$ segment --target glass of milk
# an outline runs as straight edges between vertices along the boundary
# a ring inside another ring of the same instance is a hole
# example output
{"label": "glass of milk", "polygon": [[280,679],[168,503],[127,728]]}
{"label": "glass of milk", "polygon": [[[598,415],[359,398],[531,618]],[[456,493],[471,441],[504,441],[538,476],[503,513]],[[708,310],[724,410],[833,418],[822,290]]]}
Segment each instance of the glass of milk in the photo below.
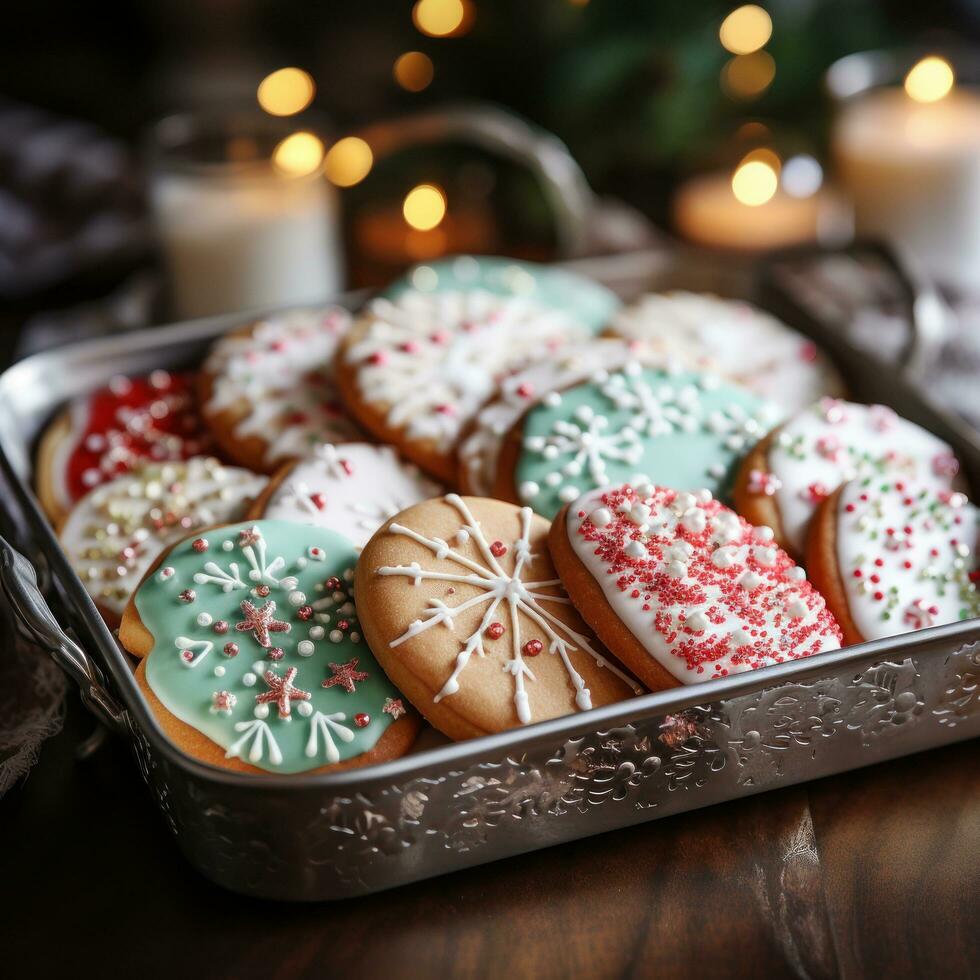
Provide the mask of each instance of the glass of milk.
{"label": "glass of milk", "polygon": [[343,261],[340,243],[338,203],[335,190],[323,176],[324,141],[315,131],[290,121],[252,113],[214,117],[187,115],[170,116],[153,127],[150,143],[150,201],[168,273],[172,313],[179,319],[229,312],[321,302],[342,289]]}

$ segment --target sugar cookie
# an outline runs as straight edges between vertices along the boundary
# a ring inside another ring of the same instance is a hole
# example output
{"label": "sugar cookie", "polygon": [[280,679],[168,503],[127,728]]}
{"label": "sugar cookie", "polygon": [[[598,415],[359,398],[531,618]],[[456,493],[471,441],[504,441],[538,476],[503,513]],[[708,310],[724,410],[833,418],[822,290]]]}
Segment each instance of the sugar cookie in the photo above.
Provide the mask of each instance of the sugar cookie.
{"label": "sugar cookie", "polygon": [[777,543],[800,561],[803,556],[808,524],[817,506],[844,481],[869,475],[914,480],[934,489],[952,490],[959,465],[948,444],[882,405],[869,406],[827,398],[799,413],[761,441],[742,461],[734,489],[735,507],[750,523],[768,525],[774,529]]}
{"label": "sugar cookie", "polygon": [[440,494],[441,488],[423,475],[415,466],[400,460],[391,447],[359,443],[348,443],[341,446],[321,445],[308,457],[285,465],[270,481],[267,488],[256,501],[248,515],[252,519],[288,520],[316,525],[343,534],[358,548],[363,547],[374,532],[390,517],[409,506]]}
{"label": "sugar cookie", "polygon": [[363,641],[351,590],[356,553],[350,542],[329,530],[280,521],[212,527],[173,546],[154,565],[125,609],[119,639],[128,651],[143,658],[136,677],[166,733],[185,752],[214,765],[242,771],[290,774],[349,768],[395,758],[408,750],[419,728],[418,719],[388,680]]}
{"label": "sugar cookie", "polygon": [[380,664],[432,725],[453,739],[464,739],[619,701],[639,689],[589,636],[558,581],[546,550],[547,522],[527,509],[484,498],[464,498],[452,494],[411,507],[383,526],[367,544],[358,563],[356,585],[358,607],[365,635]]}
{"label": "sugar cookie", "polygon": [[820,505],[811,524],[807,545],[807,564],[813,584],[823,592],[849,643],[856,643],[980,616],[976,584],[976,545],[980,523],[977,510],[961,492],[922,487],[910,481],[870,477],[845,483]]}
{"label": "sugar cookie", "polygon": [[339,308],[293,311],[272,316],[224,336],[215,343],[201,371],[199,386],[201,409],[215,439],[230,459],[257,472],[273,473],[287,459],[302,457],[316,444],[355,441],[363,436],[347,415],[338,398],[333,372],[334,352],[351,321],[347,312]]}
{"label": "sugar cookie", "polygon": [[703,490],[692,493],[641,485],[590,490],[556,517],[549,539],[550,552],[569,595],[596,633],[623,664],[653,690],[698,682],[838,649],[841,631],[818,592],[806,581],[805,572],[774,544],[770,528],[754,528]]}

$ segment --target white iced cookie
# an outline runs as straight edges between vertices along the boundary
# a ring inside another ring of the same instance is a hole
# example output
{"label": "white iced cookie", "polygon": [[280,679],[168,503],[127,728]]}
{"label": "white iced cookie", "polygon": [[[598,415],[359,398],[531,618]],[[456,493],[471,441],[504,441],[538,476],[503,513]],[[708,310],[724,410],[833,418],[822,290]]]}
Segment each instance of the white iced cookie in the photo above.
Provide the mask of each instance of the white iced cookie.
{"label": "white iced cookie", "polygon": [[268,491],[263,494],[250,516],[255,519],[287,520],[322,527],[343,535],[358,548],[362,548],[374,533],[388,518],[412,505],[440,494],[443,489],[426,477],[413,465],[402,461],[391,447],[349,442],[341,446],[326,445],[318,446],[312,455],[289,465],[272,479]]}
{"label": "white iced cookie", "polygon": [[841,396],[845,390],[840,376],[816,345],[771,315],[743,301],[726,300],[712,295],[686,292],[646,295],[617,314],[610,330],[613,335],[642,343],[691,367],[715,372],[736,380],[790,414],[826,395]]}
{"label": "white iced cookie", "polygon": [[147,464],[92,490],[75,505],[60,531],[60,539],[72,565],[106,620],[115,625],[128,599],[160,551],[199,528],[240,520],[267,480],[245,469],[224,466],[212,457],[196,457],[184,462]]}

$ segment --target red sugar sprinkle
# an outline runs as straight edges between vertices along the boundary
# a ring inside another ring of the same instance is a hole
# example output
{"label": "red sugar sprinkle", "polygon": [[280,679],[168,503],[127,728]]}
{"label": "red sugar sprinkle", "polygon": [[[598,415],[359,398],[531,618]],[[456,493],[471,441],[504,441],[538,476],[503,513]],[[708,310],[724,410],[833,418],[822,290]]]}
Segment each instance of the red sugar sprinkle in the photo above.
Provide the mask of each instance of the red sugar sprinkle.
{"label": "red sugar sprinkle", "polygon": [[524,382],[517,387],[516,392],[519,397],[525,398],[529,398],[533,395],[534,391],[533,385],[527,382]]}
{"label": "red sugar sprinkle", "polygon": [[499,622],[491,622],[486,629],[486,633],[489,638],[495,640],[500,638],[505,633],[505,628],[503,624]]}
{"label": "red sugar sprinkle", "polygon": [[884,599],[884,593],[880,591],[873,592],[873,597],[876,601],[880,601]]}
{"label": "red sugar sprinkle", "polygon": [[354,722],[357,728],[365,728],[370,722],[370,716],[365,713],[358,713],[354,715]]}
{"label": "red sugar sprinkle", "polygon": [[527,641],[522,647],[522,651],[525,656],[534,657],[540,654],[543,649],[543,644],[541,640],[536,638]]}
{"label": "red sugar sprinkle", "polygon": [[315,492],[308,495],[311,502],[317,509],[322,511],[326,505],[326,495],[321,492]]}
{"label": "red sugar sprinkle", "polygon": [[193,541],[192,546],[196,552],[201,553],[207,551],[209,544],[207,540],[203,538],[198,538]]}
{"label": "red sugar sprinkle", "polygon": [[506,545],[501,540],[496,540],[490,544],[490,549],[491,553],[494,557],[499,558],[505,555],[508,549]]}

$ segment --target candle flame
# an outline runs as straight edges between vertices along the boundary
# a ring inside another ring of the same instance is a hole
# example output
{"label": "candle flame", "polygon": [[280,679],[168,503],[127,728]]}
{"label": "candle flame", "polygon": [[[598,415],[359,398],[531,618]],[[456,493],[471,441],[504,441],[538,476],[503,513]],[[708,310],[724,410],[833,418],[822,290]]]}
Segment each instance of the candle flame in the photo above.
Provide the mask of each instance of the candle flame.
{"label": "candle flame", "polygon": [[949,94],[955,84],[955,75],[951,65],[943,58],[936,56],[929,56],[920,60],[906,75],[904,86],[906,93],[914,100],[921,103],[936,102]]}
{"label": "candle flame", "polygon": [[309,105],[315,94],[315,84],[309,73],[297,67],[286,67],[273,72],[262,80],[257,91],[257,100],[262,109],[274,116],[288,116],[300,112]]}
{"label": "candle flame", "polygon": [[744,205],[755,207],[765,204],[773,197],[777,190],[778,180],[776,171],[771,164],[759,159],[750,159],[740,164],[733,174],[731,182],[732,190],[737,200]]}
{"label": "candle flame", "polygon": [[420,231],[428,231],[437,227],[443,219],[446,213],[446,198],[441,188],[431,184],[422,184],[413,188],[406,196],[403,203],[403,215],[406,221],[411,227]]}

